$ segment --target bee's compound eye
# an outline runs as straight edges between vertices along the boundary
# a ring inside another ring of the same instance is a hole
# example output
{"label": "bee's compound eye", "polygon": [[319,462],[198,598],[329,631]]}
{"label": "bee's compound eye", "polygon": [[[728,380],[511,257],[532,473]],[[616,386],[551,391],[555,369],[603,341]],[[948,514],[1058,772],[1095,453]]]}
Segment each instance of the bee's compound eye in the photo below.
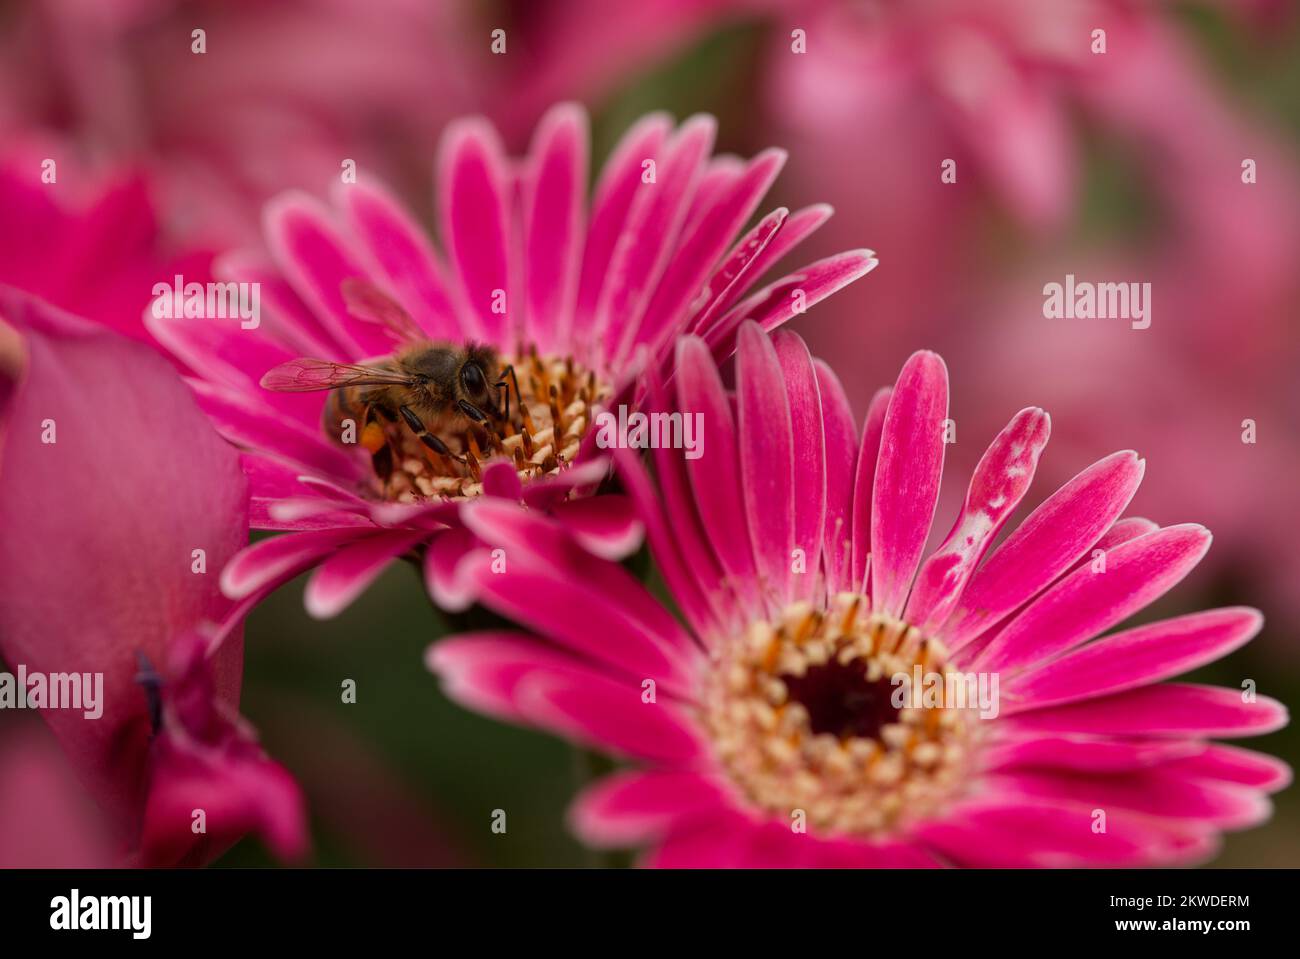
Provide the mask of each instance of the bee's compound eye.
{"label": "bee's compound eye", "polygon": [[486,388],[486,379],[482,370],[478,363],[472,361],[466,363],[461,372],[462,384],[469,393],[476,396],[481,395]]}

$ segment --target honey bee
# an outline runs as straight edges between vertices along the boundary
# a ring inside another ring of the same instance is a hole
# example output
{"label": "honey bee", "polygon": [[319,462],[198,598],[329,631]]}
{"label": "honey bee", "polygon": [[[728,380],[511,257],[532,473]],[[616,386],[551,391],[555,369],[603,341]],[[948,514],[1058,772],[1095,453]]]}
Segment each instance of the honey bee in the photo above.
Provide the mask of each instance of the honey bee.
{"label": "honey bee", "polygon": [[452,451],[441,437],[453,432],[464,432],[472,422],[497,437],[510,419],[510,384],[520,396],[512,365],[502,366],[494,348],[470,342],[463,345],[429,340],[402,307],[367,281],[346,279],[341,288],[347,308],[353,316],[382,325],[398,347],[392,356],[369,364],[356,365],[303,357],[280,364],[263,375],[261,386],[280,392],[332,391],[323,411],[323,426],[330,435],[341,440],[347,420],[361,425],[361,444],[371,452],[377,475],[386,481],[396,453],[391,447],[389,425],[401,422],[431,451],[465,464],[465,454]]}

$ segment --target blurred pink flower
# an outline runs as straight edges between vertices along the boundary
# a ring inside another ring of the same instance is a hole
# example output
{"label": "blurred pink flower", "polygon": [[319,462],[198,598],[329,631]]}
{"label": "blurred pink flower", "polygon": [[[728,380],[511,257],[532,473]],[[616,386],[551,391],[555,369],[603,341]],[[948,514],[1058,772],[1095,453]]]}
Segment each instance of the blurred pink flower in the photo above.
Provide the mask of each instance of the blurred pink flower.
{"label": "blurred pink flower", "polygon": [[525,0],[514,0],[490,26],[505,28],[510,36],[510,55],[492,57],[487,70],[491,92],[483,106],[488,115],[498,122],[509,142],[522,142],[542,114],[555,102],[576,98],[596,106],[647,70],[662,66],[691,43],[698,43],[717,30],[780,6],[780,0],[660,0],[650,5],[637,0],[564,0],[542,4]]}
{"label": "blurred pink flower", "polygon": [[[1286,709],[1268,698],[1247,702],[1237,690],[1160,682],[1225,655],[1254,637],[1263,620],[1250,608],[1217,608],[1097,637],[1163,596],[1202,558],[1210,543],[1205,528],[1120,518],[1141,480],[1144,464],[1131,451],[1113,454],[1085,470],[1042,503],[995,549],[996,537],[1027,493],[1049,434],[1049,417],[1038,407],[1020,411],[987,449],[949,535],[923,560],[939,494],[948,414],[947,368],[935,353],[918,352],[906,362],[893,389],[878,392],[860,434],[839,381],[793,333],[740,330],[735,394],[726,392],[705,342],[688,336],[679,344],[675,403],[658,395],[649,408],[702,414],[709,454],[694,461],[671,449],[654,450],[655,480],[632,450],[617,452],[621,476],[640,508],[654,557],[684,627],[619,565],[589,556],[544,531],[554,521],[486,499],[465,508],[465,520],[486,545],[459,564],[487,606],[535,631],[468,634],[436,643],[427,658],[449,695],[477,711],[540,727],[649,765],[614,775],[585,792],[572,812],[573,827],[591,845],[652,845],[651,863],[663,866],[1127,866],[1195,861],[1213,854],[1220,831],[1258,824],[1271,812],[1266,795],[1289,782],[1289,768],[1272,757],[1207,742],[1208,737],[1260,734],[1286,724]],[[979,684],[979,712],[951,699],[898,701],[897,676],[931,678]],[[509,569],[493,571],[487,545],[509,550]]]}
{"label": "blurred pink flower", "polygon": [[[1045,5],[1024,0],[928,0],[917,3],[823,3],[788,9],[770,49],[767,95],[783,143],[793,147],[792,180],[835,204],[840,216],[820,241],[844,245],[866,228],[887,267],[871,283],[826,308],[831,320],[806,329],[813,350],[835,356],[855,409],[865,409],[871,389],[921,338],[961,361],[973,378],[963,428],[977,435],[996,427],[1001,407],[1026,390],[1063,415],[1060,441],[1079,448],[1121,426],[1152,457],[1151,508],[1169,516],[1194,509],[1233,543],[1206,564],[1226,578],[1247,566],[1245,577],[1300,611],[1300,537],[1281,477],[1300,460],[1293,371],[1300,359],[1291,321],[1300,288],[1300,175],[1296,157],[1214,73],[1167,5],[1110,0]],[[1069,273],[1102,279],[1151,281],[1155,306],[1154,326],[1140,334],[1042,318],[1042,286]],[[1126,229],[1099,237],[1081,173],[1099,158],[1128,206]],[[1243,450],[1238,437],[1245,417],[1261,424],[1259,445]],[[871,349],[864,349],[852,323],[865,312],[872,317]],[[791,53],[788,28],[807,30],[808,53]],[[980,449],[959,443],[952,454],[969,469]],[[941,163],[955,160],[956,183],[941,182]],[[1256,162],[1257,181],[1241,182],[1246,159]],[[1106,53],[1092,52],[1096,29],[1106,31]],[[1274,17],[1280,5],[1254,4],[1260,16]],[[1048,463],[1048,475],[1064,480],[1059,465]]]}
{"label": "blurred pink flower", "polygon": [[[454,115],[480,110],[500,121],[511,137],[524,137],[548,105],[564,98],[599,99],[630,75],[685,45],[714,23],[753,4],[748,0],[673,0],[651,6],[619,0],[486,5],[466,0],[235,0],[223,2],[45,0],[13,6],[0,37],[0,132],[8,136],[37,129],[69,136],[58,158],[147,167],[160,186],[169,230],[197,240],[224,244],[254,240],[259,207],[272,195],[292,186],[337,178],[345,158],[415,196],[436,131]],[[505,30],[505,53],[493,53],[493,30]],[[194,53],[192,32],[204,30],[205,53]]]}
{"label": "blurred pink flower", "polygon": [[[257,829],[279,855],[295,856],[303,849],[304,823],[296,786],[254,746],[248,732],[234,723],[243,657],[238,612],[219,593],[215,573],[246,539],[246,487],[235,453],[215,434],[172,368],[155,352],[10,288],[0,286],[0,524],[6,532],[0,543],[0,653],[8,665],[42,673],[102,673],[102,715],[91,720],[81,710],[47,709],[42,713],[82,783],[101,809],[119,862],[168,865],[209,860],[246,832]],[[192,832],[194,809],[207,811],[207,835]],[[157,680],[140,683],[141,663],[158,671]]]}
{"label": "blurred pink flower", "polygon": [[0,869],[108,868],[115,864],[113,843],[99,810],[77,781],[63,752],[39,721],[6,721],[0,743]]}
{"label": "blurred pink flower", "polygon": [[[460,502],[479,495],[502,497],[553,513],[587,547],[607,557],[623,556],[639,543],[640,529],[624,496],[584,497],[607,473],[590,426],[597,407],[632,399],[626,390],[646,363],[657,363],[680,331],[700,333],[719,360],[729,356],[742,318],[772,329],[869,271],[876,264],[868,250],[830,256],[748,295],[755,282],[830,215],[825,207],[770,212],[745,234],[740,233],[784,162],[784,152],[769,148],[750,161],[711,155],[715,123],[697,115],[676,128],[665,114],[650,114],[632,127],[606,163],[587,208],[588,139],[586,114],[563,104],[543,118],[527,159],[508,161],[491,126],[480,120],[461,121],[448,129],[440,152],[438,190],[442,254],[390,194],[368,181],[336,187],[333,210],[304,194],[281,195],[266,210],[268,258],[237,253],[216,266],[231,281],[259,284],[266,314],[255,331],[233,322],[148,318],[155,336],[192,370],[199,403],[226,437],[247,451],[244,461],[252,486],[252,525],[293,533],[260,542],[239,553],[222,575],[226,595],[251,601],[314,566],[305,601],[313,616],[334,616],[396,559],[436,539],[424,557],[430,594],[447,608],[470,602],[444,573],[470,539],[457,520]],[[327,396],[267,390],[319,388],[329,364],[370,362],[425,336],[431,341],[486,344],[518,372],[507,384],[517,409],[501,438],[454,415],[426,449],[396,416],[354,423],[360,434],[374,428],[379,438],[350,445],[321,417]],[[520,400],[529,414],[515,423]]]}
{"label": "blurred pink flower", "polygon": [[159,233],[151,184],[141,169],[94,170],[66,160],[58,163],[55,183],[42,181],[42,158],[59,154],[67,143],[39,138],[7,143],[0,159],[0,209],[4,210],[6,229],[0,233],[0,281],[27,291],[60,308],[157,348],[141,321],[142,312],[152,299],[154,284],[180,274],[200,283],[209,279],[211,253],[193,249],[170,249]]}
{"label": "blurred pink flower", "polygon": [[[268,196],[292,184],[336,177],[345,158],[395,174],[422,149],[452,104],[476,103],[477,67],[463,40],[467,7],[459,3],[398,0],[381,5],[345,0],[235,0],[218,4],[154,0],[106,4],[97,0],[45,0],[15,8],[0,47],[0,131],[50,129],[68,134],[74,155],[113,165],[146,165],[161,187],[169,228],[204,241],[231,242],[255,236],[256,211]],[[204,30],[205,53],[193,52],[195,30]]]}

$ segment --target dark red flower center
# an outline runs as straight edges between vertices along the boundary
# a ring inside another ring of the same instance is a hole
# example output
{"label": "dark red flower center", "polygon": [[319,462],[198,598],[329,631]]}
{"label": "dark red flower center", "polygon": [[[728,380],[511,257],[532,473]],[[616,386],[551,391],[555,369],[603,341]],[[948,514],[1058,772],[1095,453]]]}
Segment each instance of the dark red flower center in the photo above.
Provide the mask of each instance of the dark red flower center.
{"label": "dark red flower center", "polygon": [[810,667],[802,676],[781,675],[791,701],[800,703],[808,713],[810,727],[814,734],[829,734],[840,738],[857,737],[879,740],[881,729],[900,720],[900,711],[890,703],[895,689],[888,677],[868,680],[863,662],[856,661],[843,665],[834,660],[822,665]]}

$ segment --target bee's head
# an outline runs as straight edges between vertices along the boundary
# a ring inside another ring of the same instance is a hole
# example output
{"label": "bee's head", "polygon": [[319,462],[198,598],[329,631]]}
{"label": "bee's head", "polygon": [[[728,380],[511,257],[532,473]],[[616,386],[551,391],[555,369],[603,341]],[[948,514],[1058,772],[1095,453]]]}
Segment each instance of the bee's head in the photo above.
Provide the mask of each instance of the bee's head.
{"label": "bee's head", "polygon": [[496,376],[496,362],[495,355],[491,349],[471,345],[466,352],[466,356],[458,372],[459,386],[467,400],[484,410],[492,410],[496,408],[496,390],[494,383]]}

